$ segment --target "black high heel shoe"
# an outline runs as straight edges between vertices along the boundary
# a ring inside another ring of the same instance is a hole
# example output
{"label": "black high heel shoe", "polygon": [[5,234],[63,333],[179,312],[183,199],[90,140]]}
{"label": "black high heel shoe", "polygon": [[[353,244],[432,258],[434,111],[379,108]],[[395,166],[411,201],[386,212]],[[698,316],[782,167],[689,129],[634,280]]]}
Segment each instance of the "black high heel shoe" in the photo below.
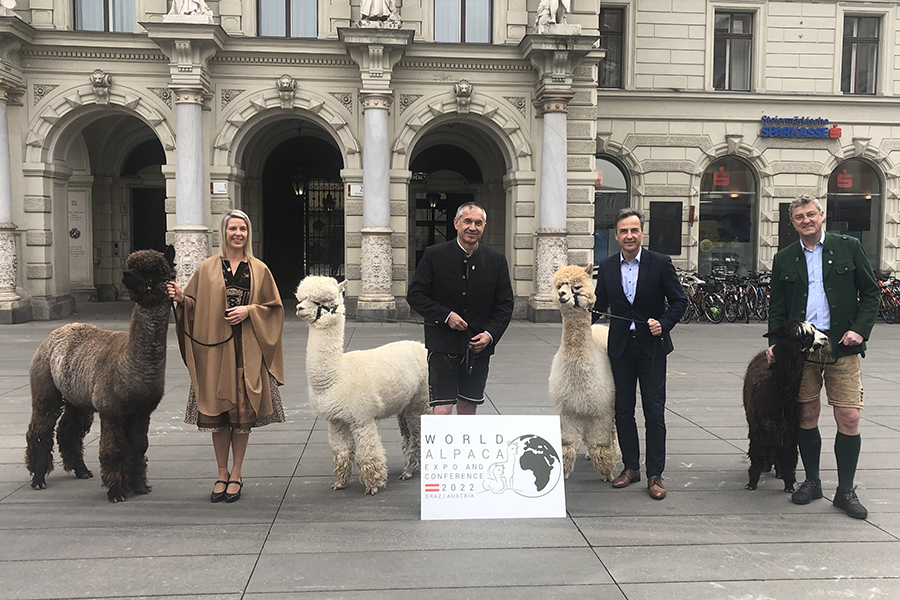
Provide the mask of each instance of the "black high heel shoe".
{"label": "black high heel shoe", "polygon": [[232,503],[240,499],[243,485],[242,479],[241,481],[228,481],[226,488],[232,484],[237,484],[240,486],[237,492],[233,494],[229,493],[224,493],[224,501],[227,503]]}
{"label": "black high heel shoe", "polygon": [[[214,491],[210,495],[210,501],[213,503],[217,503],[222,501],[226,499],[226,493],[227,487],[229,482],[225,480],[216,480],[214,487]],[[219,483],[227,485],[221,492],[215,492],[215,485],[221,484]]]}

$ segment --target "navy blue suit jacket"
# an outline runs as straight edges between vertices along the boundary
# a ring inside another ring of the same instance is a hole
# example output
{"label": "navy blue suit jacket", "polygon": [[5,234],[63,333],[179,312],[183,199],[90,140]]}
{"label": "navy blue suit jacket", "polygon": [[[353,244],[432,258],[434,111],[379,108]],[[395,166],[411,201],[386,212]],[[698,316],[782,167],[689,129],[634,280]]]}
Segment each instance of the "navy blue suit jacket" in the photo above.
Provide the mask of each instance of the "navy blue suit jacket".
{"label": "navy blue suit jacket", "polygon": [[[643,247],[634,302],[629,304],[622,286],[620,265],[621,253],[617,253],[600,262],[597,280],[595,310],[605,313],[609,308],[610,314],[638,321],[635,325],[638,340],[643,350],[651,357],[666,355],[674,349],[669,332],[679,322],[687,307],[688,302],[669,256],[650,251]],[[630,321],[612,317],[609,321],[608,353],[611,358],[622,358],[629,335]],[[660,322],[663,332],[661,337],[652,336],[646,322],[651,317]]]}

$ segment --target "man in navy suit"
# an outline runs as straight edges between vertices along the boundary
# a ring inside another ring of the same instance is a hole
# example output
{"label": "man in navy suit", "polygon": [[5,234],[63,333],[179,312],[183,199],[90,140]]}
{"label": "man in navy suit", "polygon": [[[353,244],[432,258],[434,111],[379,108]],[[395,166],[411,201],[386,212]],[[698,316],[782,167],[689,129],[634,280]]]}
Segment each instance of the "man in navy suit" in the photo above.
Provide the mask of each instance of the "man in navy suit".
{"label": "man in navy suit", "polygon": [[597,283],[595,309],[600,312],[610,311],[608,351],[615,383],[616,425],[624,466],[623,472],[611,483],[616,488],[623,488],[641,480],[639,440],[635,418],[636,386],[640,384],[646,434],[646,471],[649,495],[655,499],[665,499],[666,492],[662,482],[666,450],[665,402],[666,357],[674,349],[669,332],[681,320],[688,302],[669,256],[642,248],[644,217],[639,210],[624,208],[616,216],[616,239],[622,251],[600,262]]}

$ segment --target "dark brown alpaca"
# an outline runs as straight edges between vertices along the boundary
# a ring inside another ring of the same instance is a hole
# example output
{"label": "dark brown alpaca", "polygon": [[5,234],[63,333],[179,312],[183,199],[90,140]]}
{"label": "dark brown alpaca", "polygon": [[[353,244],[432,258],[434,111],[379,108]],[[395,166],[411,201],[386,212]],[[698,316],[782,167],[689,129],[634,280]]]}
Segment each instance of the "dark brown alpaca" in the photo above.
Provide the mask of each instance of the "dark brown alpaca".
{"label": "dark brown alpaca", "polygon": [[748,470],[749,480],[746,489],[756,490],[761,473],[775,467],[777,477],[782,479],[785,492],[792,492],[796,481],[795,471],[798,460],[798,451],[796,438],[799,421],[797,404],[804,362],[810,351],[823,347],[828,338],[809,323],[797,320],[789,320],[778,329],[763,336],[776,340],[773,349],[775,363],[769,366],[765,351],[759,353],[751,360],[744,378],[743,402],[749,429],[749,447],[748,454],[751,464]]}
{"label": "dark brown alpaca", "polygon": [[126,261],[123,283],[135,303],[129,332],[115,332],[80,323],[69,324],[53,331],[37,350],[31,363],[32,416],[27,433],[26,466],[33,477],[31,486],[36,489],[46,488],[45,476],[53,469],[52,449],[54,425],[64,469],[83,479],[94,477],[83,459],[83,440],[92,425],[94,411],[100,414],[101,428],[99,455],[102,480],[111,502],[124,501],[127,493],[144,494],[150,492],[146,476],[149,421],[163,394],[166,359],[166,342],[171,306],[165,283],[174,279],[174,249],[170,246],[164,255],[151,249],[133,252]]}

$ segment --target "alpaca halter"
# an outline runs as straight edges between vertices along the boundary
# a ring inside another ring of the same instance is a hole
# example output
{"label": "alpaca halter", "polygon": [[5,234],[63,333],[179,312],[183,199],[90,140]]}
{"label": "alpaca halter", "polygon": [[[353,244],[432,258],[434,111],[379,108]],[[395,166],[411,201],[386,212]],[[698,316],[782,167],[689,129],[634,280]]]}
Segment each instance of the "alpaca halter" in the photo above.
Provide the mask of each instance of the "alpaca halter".
{"label": "alpaca halter", "polygon": [[324,312],[326,313],[333,314],[337,313],[337,311],[340,305],[336,304],[332,306],[330,306],[311,300],[317,307],[316,316],[313,320],[313,323],[319,320]]}

